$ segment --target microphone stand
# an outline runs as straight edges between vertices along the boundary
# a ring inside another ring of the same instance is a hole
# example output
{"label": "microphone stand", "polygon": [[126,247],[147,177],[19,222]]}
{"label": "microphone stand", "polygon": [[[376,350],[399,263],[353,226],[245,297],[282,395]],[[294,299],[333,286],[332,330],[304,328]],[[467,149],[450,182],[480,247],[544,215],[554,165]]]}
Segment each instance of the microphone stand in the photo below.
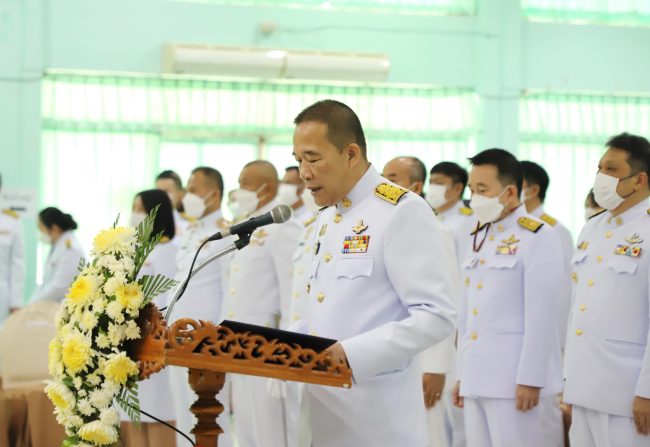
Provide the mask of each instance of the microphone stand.
{"label": "microphone stand", "polygon": [[251,234],[242,234],[239,239],[224,249],[207,258],[194,268],[192,270],[187,278],[177,290],[172,298],[165,314],[165,321],[168,322],[174,306],[184,292],[191,278],[208,265],[214,261],[224,256],[237,250],[240,250],[247,246],[250,242]]}

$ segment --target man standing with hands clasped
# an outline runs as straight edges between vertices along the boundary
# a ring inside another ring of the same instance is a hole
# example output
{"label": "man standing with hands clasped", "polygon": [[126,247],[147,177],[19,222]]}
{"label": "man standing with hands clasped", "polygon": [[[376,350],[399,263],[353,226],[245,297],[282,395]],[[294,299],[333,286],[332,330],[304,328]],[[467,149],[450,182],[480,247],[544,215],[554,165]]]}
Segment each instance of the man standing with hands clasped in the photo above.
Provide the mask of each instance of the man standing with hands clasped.
{"label": "man standing with hands clasped", "polygon": [[309,405],[311,414],[313,447],[424,447],[426,443],[425,407],[422,397],[421,368],[413,359],[418,353],[449,336],[453,330],[454,309],[450,302],[451,288],[442,253],[444,249],[440,226],[427,204],[421,197],[387,181],[368,163],[364,133],[358,117],[348,106],[332,99],[314,103],[295,118],[294,153],[303,179],[318,205],[326,208],[320,212],[315,229],[317,237],[308,285],[309,315],[306,320],[307,331],[314,335],[341,340],[329,349],[334,360],[347,361],[353,372],[354,384],[350,390],[309,385]]}
{"label": "man standing with hands clasped", "polygon": [[556,396],[562,390],[561,357],[558,323],[561,313],[561,294],[565,273],[560,242],[557,233],[529,215],[519,201],[523,172],[520,164],[513,155],[503,149],[488,149],[471,158],[472,168],[469,175],[469,185],[472,195],[470,206],[478,220],[477,228],[465,237],[468,248],[461,262],[462,289],[459,310],[458,360],[457,375],[459,380],[453,392],[456,405],[464,408],[467,445],[473,447],[559,447],[562,442],[562,419]]}

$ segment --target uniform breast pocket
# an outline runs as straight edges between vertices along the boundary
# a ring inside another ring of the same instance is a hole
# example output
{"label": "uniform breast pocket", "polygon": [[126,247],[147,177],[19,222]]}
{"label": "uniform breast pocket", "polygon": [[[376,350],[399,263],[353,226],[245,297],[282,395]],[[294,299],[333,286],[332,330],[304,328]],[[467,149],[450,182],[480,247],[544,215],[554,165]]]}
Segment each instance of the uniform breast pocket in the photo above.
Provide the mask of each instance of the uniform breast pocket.
{"label": "uniform breast pocket", "polygon": [[356,257],[354,258],[341,258],[337,259],[334,268],[335,276],[338,278],[342,278],[353,279],[361,277],[371,277],[373,270],[373,258],[369,257]]}
{"label": "uniform breast pocket", "polygon": [[638,262],[634,259],[628,257],[622,256],[616,256],[608,260],[606,264],[608,268],[612,269],[615,273],[619,275],[626,274],[633,275],[636,271],[638,267]]}
{"label": "uniform breast pocket", "polygon": [[499,257],[496,257],[488,261],[488,267],[498,270],[503,270],[514,269],[518,262],[517,258],[510,256],[503,256]]}

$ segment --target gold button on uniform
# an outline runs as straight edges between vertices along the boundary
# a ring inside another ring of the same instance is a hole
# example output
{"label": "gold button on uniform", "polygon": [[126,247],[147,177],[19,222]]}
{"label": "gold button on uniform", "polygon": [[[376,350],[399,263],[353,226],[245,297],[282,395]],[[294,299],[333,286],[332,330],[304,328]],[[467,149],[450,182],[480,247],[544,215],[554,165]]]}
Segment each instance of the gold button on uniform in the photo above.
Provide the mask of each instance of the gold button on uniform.
{"label": "gold button on uniform", "polygon": [[337,223],[339,223],[342,219],[342,215],[340,214],[336,214],[334,218],[334,222]]}
{"label": "gold button on uniform", "polygon": [[495,240],[495,236],[494,235],[490,235],[489,237],[489,241],[493,241]]}
{"label": "gold button on uniform", "polygon": [[229,311],[228,314],[228,318],[233,318],[235,315],[236,314],[232,311]]}
{"label": "gold button on uniform", "polygon": [[468,277],[466,277],[465,281],[465,285],[468,286],[470,285],[470,278]]}
{"label": "gold button on uniform", "polygon": [[595,283],[594,280],[589,280],[588,283],[589,287],[593,287]]}
{"label": "gold button on uniform", "polygon": [[573,272],[571,276],[571,278],[576,284],[578,281],[578,276],[576,272]]}
{"label": "gold button on uniform", "polygon": [[580,304],[579,306],[579,310],[583,312],[586,311],[586,305],[584,304]]}
{"label": "gold button on uniform", "polygon": [[229,291],[230,294],[233,295],[237,292],[236,291],[235,288],[230,288]]}
{"label": "gold button on uniform", "polygon": [[478,338],[478,334],[476,332],[472,332],[470,336],[472,340],[476,340]]}
{"label": "gold button on uniform", "polygon": [[600,263],[603,261],[603,257],[601,256],[597,256],[597,262]]}
{"label": "gold button on uniform", "polygon": [[322,293],[320,293],[317,295],[317,299],[319,303],[322,303],[324,301],[325,297],[326,296]]}
{"label": "gold button on uniform", "polygon": [[477,308],[474,308],[472,312],[474,316],[478,315],[479,312]]}
{"label": "gold button on uniform", "polygon": [[351,200],[349,198],[345,197],[344,199],[343,197],[342,203],[345,208],[350,208],[352,204]]}
{"label": "gold button on uniform", "polygon": [[480,259],[479,262],[481,265],[484,265],[486,261],[484,260],[486,259]]}
{"label": "gold button on uniform", "polygon": [[606,232],[605,237],[606,238],[608,239],[612,237],[612,233],[613,232],[610,231]]}
{"label": "gold button on uniform", "polygon": [[294,314],[292,318],[293,318],[293,321],[298,321],[300,318],[300,316],[296,314]]}
{"label": "gold button on uniform", "polygon": [[477,286],[477,289],[480,290],[483,288],[483,285],[480,281]]}
{"label": "gold button on uniform", "polygon": [[330,253],[328,253],[324,255],[324,258],[325,262],[330,262],[332,258],[332,254]]}
{"label": "gold button on uniform", "polygon": [[577,329],[576,331],[576,335],[579,336],[580,336],[584,333],[583,332],[581,329]]}
{"label": "gold button on uniform", "polygon": [[294,298],[299,298],[300,294],[298,292],[294,292],[293,295]]}

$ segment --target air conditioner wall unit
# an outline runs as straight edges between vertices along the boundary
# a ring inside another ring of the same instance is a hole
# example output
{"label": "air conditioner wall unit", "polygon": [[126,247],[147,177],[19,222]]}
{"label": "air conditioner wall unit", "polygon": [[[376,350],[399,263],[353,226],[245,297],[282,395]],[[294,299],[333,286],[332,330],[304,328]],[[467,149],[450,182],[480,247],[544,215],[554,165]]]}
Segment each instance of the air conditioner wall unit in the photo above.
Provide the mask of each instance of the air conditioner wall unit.
{"label": "air conditioner wall unit", "polygon": [[163,73],[232,76],[263,78],[319,79],[376,82],[385,81],[389,73],[390,63],[387,55],[366,53],[345,53],[273,49],[170,43],[163,47]]}

